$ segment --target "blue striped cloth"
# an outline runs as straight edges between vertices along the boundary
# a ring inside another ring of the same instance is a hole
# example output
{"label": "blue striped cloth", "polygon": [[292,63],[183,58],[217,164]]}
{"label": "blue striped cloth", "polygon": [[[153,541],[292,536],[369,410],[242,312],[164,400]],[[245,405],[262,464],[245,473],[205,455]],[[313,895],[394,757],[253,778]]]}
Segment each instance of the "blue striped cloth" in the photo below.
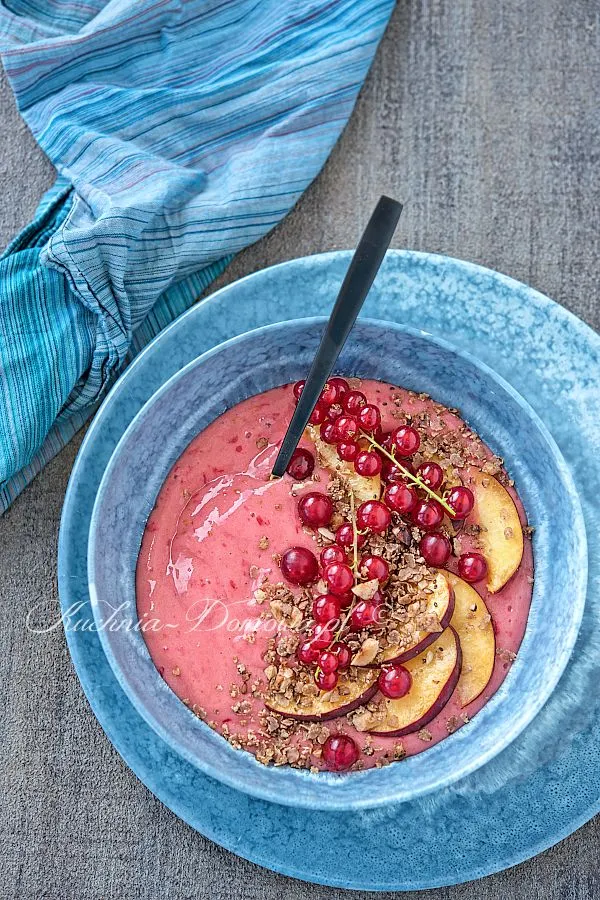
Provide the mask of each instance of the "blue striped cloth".
{"label": "blue striped cloth", "polygon": [[125,362],[166,324],[188,307],[221,271],[236,252],[264,235],[286,214],[319,171],[348,118],[394,4],[393,0],[6,0],[0,3],[0,53],[20,110],[38,142],[58,170],[58,181],[40,205],[33,222],[11,243],[0,260],[0,511],[11,501],[84,422]]}

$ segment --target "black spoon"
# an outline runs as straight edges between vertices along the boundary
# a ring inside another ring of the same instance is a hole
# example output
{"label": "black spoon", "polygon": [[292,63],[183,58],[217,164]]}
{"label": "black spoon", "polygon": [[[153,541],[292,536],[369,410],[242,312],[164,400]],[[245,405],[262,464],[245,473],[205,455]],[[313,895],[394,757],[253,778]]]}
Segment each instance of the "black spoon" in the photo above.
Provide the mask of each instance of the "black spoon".
{"label": "black spoon", "polygon": [[297,406],[284,438],[272,471],[273,476],[279,477],[283,475],[298,444],[314,408],[376,276],[392,238],[403,207],[400,203],[383,195],[378,202],[353,256],[308,375]]}

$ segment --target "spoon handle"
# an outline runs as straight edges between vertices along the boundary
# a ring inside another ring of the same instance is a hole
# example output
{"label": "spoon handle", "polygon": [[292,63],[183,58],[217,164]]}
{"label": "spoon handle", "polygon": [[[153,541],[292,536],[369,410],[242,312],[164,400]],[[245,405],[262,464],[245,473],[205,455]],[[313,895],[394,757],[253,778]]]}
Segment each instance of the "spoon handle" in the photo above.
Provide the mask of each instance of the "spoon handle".
{"label": "spoon handle", "polygon": [[402,204],[382,195],[367,225],[353,256],[308,375],[298,403],[289,425],[273,468],[273,475],[278,477],[283,475],[303,433],[314,407],[329,376],[375,278],[390,243],[402,210]]}

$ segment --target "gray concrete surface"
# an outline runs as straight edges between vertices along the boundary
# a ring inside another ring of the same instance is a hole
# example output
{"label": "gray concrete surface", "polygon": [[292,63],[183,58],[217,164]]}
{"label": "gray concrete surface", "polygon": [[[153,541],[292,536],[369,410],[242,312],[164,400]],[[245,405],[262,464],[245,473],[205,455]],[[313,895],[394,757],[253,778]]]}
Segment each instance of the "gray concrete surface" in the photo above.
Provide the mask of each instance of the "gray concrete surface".
{"label": "gray concrete surface", "polygon": [[[597,268],[600,196],[598,173],[599,5],[585,0],[401,0],[352,119],[326,167],[289,217],[267,238],[238,256],[215,288],[261,267],[298,255],[353,245],[377,195],[384,190],[407,202],[395,244],[440,252],[480,262],[531,283],[600,329]],[[343,892],[297,883],[244,862],[196,834],[160,804],[124,765],[97,724],[81,691],[60,631],[33,637],[25,628],[26,611],[41,600],[56,610],[56,543],[62,499],[79,440],[75,440],[41,475],[0,522],[0,684],[3,760],[0,770],[0,898],[181,900],[194,897],[263,900],[335,897]],[[505,899],[589,900],[600,896],[599,818],[547,853],[510,871],[473,884],[415,896],[439,900]],[[0,241],[5,242],[28,220],[41,193],[52,182],[52,171],[18,116],[5,81],[0,86]]]}

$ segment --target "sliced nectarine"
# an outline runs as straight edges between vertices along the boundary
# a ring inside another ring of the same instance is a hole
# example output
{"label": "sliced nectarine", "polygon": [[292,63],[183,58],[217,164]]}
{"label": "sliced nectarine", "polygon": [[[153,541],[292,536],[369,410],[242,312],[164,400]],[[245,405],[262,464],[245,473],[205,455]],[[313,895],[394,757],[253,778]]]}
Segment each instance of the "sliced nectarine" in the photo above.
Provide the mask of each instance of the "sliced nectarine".
{"label": "sliced nectarine", "polygon": [[379,654],[376,659],[376,664],[380,665],[384,663],[403,663],[413,658],[430,645],[449,624],[453,614],[454,600],[452,587],[442,573],[438,571],[434,583],[434,589],[427,602],[426,614],[438,618],[440,625],[439,630],[433,632],[419,631],[414,634],[410,646],[401,648],[397,647],[388,647]]}
{"label": "sliced nectarine", "polygon": [[265,705],[271,710],[287,717],[302,721],[323,721],[347,714],[361,705],[367,703],[376,692],[379,670],[373,669],[351,667],[347,672],[341,672],[337,686],[332,691],[320,692],[314,696],[303,696],[301,700],[289,699],[282,694],[272,693],[265,698]]}
{"label": "sliced nectarine", "polygon": [[457,684],[461,667],[461,652],[459,640],[453,628],[449,627],[420,655],[405,663],[405,668],[411,673],[412,685],[408,693],[402,698],[395,700],[386,699],[383,714],[373,713],[371,719],[363,723],[364,730],[374,734],[400,737],[420,730],[439,714],[451,697]]}
{"label": "sliced nectarine", "polygon": [[457,632],[462,652],[462,668],[457,688],[457,692],[463,707],[474,701],[485,689],[492,675],[495,663],[496,647],[494,630],[490,614],[484,601],[474,588],[456,575],[445,573],[454,590],[455,602],[451,625]]}
{"label": "sliced nectarine", "polygon": [[381,482],[379,474],[368,477],[357,474],[352,463],[343,461],[339,458],[335,446],[328,444],[321,439],[318,427],[309,425],[307,429],[311,440],[314,442],[320,464],[331,472],[337,473],[353,492],[357,501],[362,502],[372,499],[379,499],[381,492]]}
{"label": "sliced nectarine", "polygon": [[471,517],[482,529],[479,538],[480,546],[488,565],[487,587],[491,594],[499,591],[509,580],[519,568],[523,553],[523,533],[517,509],[511,496],[496,478],[473,469],[471,473],[472,480],[469,485],[475,497],[475,504]]}

